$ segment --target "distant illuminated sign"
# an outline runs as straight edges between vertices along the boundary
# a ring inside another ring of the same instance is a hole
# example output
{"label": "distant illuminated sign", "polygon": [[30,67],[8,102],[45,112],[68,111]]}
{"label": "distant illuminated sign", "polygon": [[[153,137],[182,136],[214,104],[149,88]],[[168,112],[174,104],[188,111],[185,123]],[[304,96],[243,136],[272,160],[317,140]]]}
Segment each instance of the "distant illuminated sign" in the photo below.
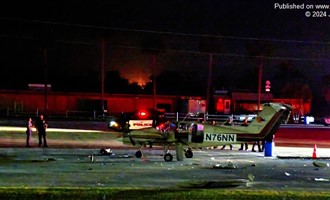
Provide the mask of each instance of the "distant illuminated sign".
{"label": "distant illuminated sign", "polygon": [[48,91],[49,90],[51,89],[51,84],[35,84],[29,83],[31,84],[28,84],[29,89],[34,90],[44,90],[45,88],[46,85]]}
{"label": "distant illuminated sign", "polygon": [[152,120],[130,120],[129,123],[130,126],[129,129],[134,130],[139,129],[152,127]]}

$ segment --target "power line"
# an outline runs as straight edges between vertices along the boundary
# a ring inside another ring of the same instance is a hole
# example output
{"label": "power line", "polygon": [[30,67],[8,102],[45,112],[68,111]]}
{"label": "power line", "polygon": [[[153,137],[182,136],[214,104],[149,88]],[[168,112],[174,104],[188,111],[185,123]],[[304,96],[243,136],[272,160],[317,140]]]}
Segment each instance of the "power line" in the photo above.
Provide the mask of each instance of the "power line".
{"label": "power line", "polygon": [[[218,56],[230,57],[251,58],[257,58],[260,56],[255,56],[243,54],[231,53],[226,53],[206,52],[190,50],[170,49],[145,48],[139,46],[119,45],[113,45],[113,47],[123,48],[130,49],[145,50],[161,52],[179,53],[186,54],[191,54],[208,55],[212,53],[213,55]],[[330,62],[330,59],[321,59],[305,58],[291,57],[269,56],[263,56],[264,59],[269,60],[287,60],[298,61],[319,62]],[[56,43],[70,44],[81,45],[85,45],[94,46],[98,44],[95,42],[73,41],[74,40],[55,40]],[[13,36],[4,34],[0,34],[0,37],[9,37],[17,39],[38,40],[40,40],[40,38],[33,37],[19,36]]]}
{"label": "power line", "polygon": [[312,41],[294,40],[272,39],[268,38],[246,37],[233,36],[223,35],[198,34],[186,33],[173,32],[167,31],[159,31],[143,29],[139,29],[121,28],[116,27],[98,26],[94,25],[76,24],[71,23],[57,22],[38,20],[32,20],[13,18],[0,18],[0,19],[4,19],[14,21],[21,21],[23,22],[47,24],[56,25],[69,26],[83,28],[91,28],[105,30],[124,31],[131,32],[150,33],[154,34],[173,35],[181,36],[198,37],[220,38],[236,40],[258,41],[278,42],[287,43],[311,44],[313,44],[330,45],[330,42],[318,41]]}
{"label": "power line", "polygon": [[[162,52],[162,51],[166,52],[181,53],[196,54],[207,55],[211,54],[219,56],[230,57],[253,58],[259,58],[259,56],[252,56],[244,54],[228,53],[215,53],[196,51],[181,50],[175,49],[164,49],[150,48],[147,50]],[[267,56],[263,56],[263,59],[274,60],[285,60],[300,61],[319,62],[330,62],[330,59],[317,59],[307,58],[287,57]],[[118,45],[114,45],[115,47],[131,49],[136,49],[141,50],[146,49],[141,47],[136,46]]]}
{"label": "power line", "polygon": [[[58,22],[54,22],[37,20],[16,19],[10,18],[0,18],[0,19],[4,19],[18,21],[47,24],[78,27],[81,28],[91,28],[113,30],[120,31],[139,32],[144,33],[163,34],[172,35],[200,37],[216,37],[221,38],[241,40],[266,41],[278,42],[293,43],[301,43],[318,44],[329,45],[329,42],[312,41],[288,40],[272,39],[268,39],[248,37],[224,36],[207,35],[199,34],[190,34],[173,32],[169,32],[148,30],[132,29],[116,28],[101,26],[74,24]],[[258,58],[258,56],[246,55],[247,54],[228,53],[204,52],[191,50],[171,49],[144,48],[138,46],[120,45],[112,45],[115,47],[131,49],[148,50],[156,51],[160,52],[164,51],[165,52],[184,53],[191,54],[211,54],[218,56],[232,57],[251,58]],[[264,59],[275,60],[290,60],[297,61],[320,62],[330,62],[330,59],[322,59],[306,58],[292,57],[270,56],[263,56]],[[88,42],[83,41],[65,40],[54,40],[58,43],[63,43],[81,45],[96,45],[96,41]],[[12,35],[0,34],[0,37],[9,37],[17,39],[19,38],[23,39],[36,40],[40,40],[41,38]]]}

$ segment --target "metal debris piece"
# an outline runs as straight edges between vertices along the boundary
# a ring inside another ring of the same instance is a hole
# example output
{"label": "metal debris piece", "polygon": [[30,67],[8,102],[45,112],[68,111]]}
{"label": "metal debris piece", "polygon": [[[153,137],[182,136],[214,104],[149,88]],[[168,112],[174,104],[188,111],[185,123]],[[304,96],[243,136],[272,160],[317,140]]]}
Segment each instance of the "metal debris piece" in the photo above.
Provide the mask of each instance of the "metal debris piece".
{"label": "metal debris piece", "polygon": [[216,164],[212,167],[214,168],[219,169],[235,169],[239,168],[230,161],[227,165]]}
{"label": "metal debris piece", "polygon": [[313,164],[315,167],[329,167],[329,163],[317,161],[314,161]]}
{"label": "metal debris piece", "polygon": [[314,180],[316,181],[323,182],[329,182],[329,179],[319,178],[315,178]]}
{"label": "metal debris piece", "polygon": [[103,148],[101,149],[100,149],[99,153],[102,155],[111,155],[112,153],[112,149],[108,148],[108,149]]}
{"label": "metal debris piece", "polygon": [[285,173],[286,176],[290,176],[292,175],[286,172]]}
{"label": "metal debris piece", "polygon": [[254,181],[255,178],[253,174],[249,173],[248,178],[248,179],[250,182]]}

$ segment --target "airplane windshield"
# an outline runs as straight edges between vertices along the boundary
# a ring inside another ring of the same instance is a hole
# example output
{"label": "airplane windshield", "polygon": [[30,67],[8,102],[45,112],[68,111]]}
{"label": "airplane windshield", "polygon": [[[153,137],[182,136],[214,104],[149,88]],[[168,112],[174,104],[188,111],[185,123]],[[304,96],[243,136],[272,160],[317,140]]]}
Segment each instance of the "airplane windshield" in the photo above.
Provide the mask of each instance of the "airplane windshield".
{"label": "airplane windshield", "polygon": [[202,124],[197,124],[197,130],[199,131],[203,131],[204,129],[204,125]]}

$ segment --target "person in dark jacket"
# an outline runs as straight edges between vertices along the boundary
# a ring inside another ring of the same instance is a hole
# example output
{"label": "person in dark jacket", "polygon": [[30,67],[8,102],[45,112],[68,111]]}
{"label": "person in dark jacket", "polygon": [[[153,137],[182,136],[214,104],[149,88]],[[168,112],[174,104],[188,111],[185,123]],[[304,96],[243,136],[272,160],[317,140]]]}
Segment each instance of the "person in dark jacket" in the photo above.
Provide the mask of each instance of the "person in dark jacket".
{"label": "person in dark jacket", "polygon": [[[248,144],[246,141],[245,143],[241,143],[241,148],[238,150],[244,150],[244,145],[245,147],[245,151],[249,150],[248,149]],[[243,124],[242,122],[241,126],[248,126],[248,117],[247,117],[243,120]]]}
{"label": "person in dark jacket", "polygon": [[[226,119],[226,122],[223,124],[227,126],[232,126],[233,124],[233,119],[231,116],[230,119],[229,117],[227,121]],[[233,150],[233,145],[232,144],[228,145],[230,146],[230,150]],[[222,150],[224,150],[226,146],[227,145],[223,145],[221,149]]]}
{"label": "person in dark jacket", "polygon": [[40,148],[43,142],[43,147],[48,147],[46,137],[46,130],[48,127],[48,125],[43,115],[40,115],[38,119],[36,121],[36,127],[38,134],[39,142],[39,146]]}

